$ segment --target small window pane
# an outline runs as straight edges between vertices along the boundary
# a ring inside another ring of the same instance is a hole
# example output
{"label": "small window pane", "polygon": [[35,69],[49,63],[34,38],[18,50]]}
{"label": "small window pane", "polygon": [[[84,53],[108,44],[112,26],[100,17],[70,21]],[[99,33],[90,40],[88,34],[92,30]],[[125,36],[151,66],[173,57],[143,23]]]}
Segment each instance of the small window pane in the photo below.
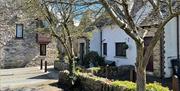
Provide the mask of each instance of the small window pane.
{"label": "small window pane", "polygon": [[126,57],[126,50],[124,46],[126,46],[126,43],[124,42],[119,42],[115,44],[116,48],[115,46],[116,50],[116,56],[121,56]]}
{"label": "small window pane", "polygon": [[46,56],[46,44],[40,44],[40,55],[42,56]]}
{"label": "small window pane", "polygon": [[16,27],[16,38],[23,38],[23,25],[21,24],[17,24]]}
{"label": "small window pane", "polygon": [[107,43],[103,43],[103,55],[107,55]]}

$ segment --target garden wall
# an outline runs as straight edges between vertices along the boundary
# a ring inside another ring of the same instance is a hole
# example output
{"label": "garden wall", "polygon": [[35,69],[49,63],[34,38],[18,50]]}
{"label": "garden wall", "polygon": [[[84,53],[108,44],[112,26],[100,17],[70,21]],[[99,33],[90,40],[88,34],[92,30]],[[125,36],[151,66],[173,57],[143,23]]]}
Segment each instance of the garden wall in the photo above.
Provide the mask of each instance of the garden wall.
{"label": "garden wall", "polygon": [[[112,86],[111,81],[107,79],[103,78],[101,78],[91,75],[87,73],[80,73],[77,75],[78,81],[80,81],[81,88],[85,91],[125,91],[126,88],[124,87],[120,87]],[[68,84],[68,79],[67,81],[68,77],[67,79],[68,75],[68,71],[64,71],[63,73],[62,70],[59,74],[59,83],[62,84]]]}
{"label": "garden wall", "polygon": [[[77,82],[74,83],[78,83],[75,85],[80,87],[77,88],[80,88],[80,91],[135,91],[136,87],[136,84],[132,82],[126,81],[115,81],[100,77],[94,76],[93,74],[89,73],[84,73],[78,72],[76,73],[77,77]],[[169,91],[169,89],[161,86],[160,84],[154,83],[152,84],[147,84],[146,91]],[[59,84],[68,84],[68,76],[69,72],[67,71],[61,71],[59,74]]]}
{"label": "garden wall", "polygon": [[131,73],[133,69],[134,71],[134,66],[128,65],[124,66],[120,66],[118,67],[112,66],[102,67],[98,69],[99,68],[93,68],[95,69],[91,68],[93,69],[90,68],[89,70],[92,70],[94,75],[110,79],[119,80],[132,80],[130,76],[131,76]]}

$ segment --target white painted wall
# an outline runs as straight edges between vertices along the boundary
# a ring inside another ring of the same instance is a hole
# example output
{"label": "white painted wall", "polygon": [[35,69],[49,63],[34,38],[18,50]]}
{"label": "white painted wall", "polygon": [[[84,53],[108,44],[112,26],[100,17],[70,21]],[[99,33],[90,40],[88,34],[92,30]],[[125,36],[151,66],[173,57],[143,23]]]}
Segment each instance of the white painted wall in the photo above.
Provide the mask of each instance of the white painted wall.
{"label": "white painted wall", "polygon": [[164,53],[165,57],[165,70],[164,68],[165,73],[165,77],[167,78],[172,76],[172,68],[171,68],[172,66],[170,60],[178,58],[177,57],[177,21],[176,19],[178,18],[173,18],[170,22],[169,21],[165,27],[165,40],[164,38],[165,42],[165,55]]}
{"label": "white painted wall", "polygon": [[[105,59],[109,61],[115,61],[115,62],[117,66],[126,65],[133,65],[135,64],[136,56],[136,46],[134,41],[122,30],[116,25],[111,25],[113,26],[105,26],[100,29],[104,30],[102,32],[102,37],[103,43],[107,43],[107,56],[105,56]],[[127,57],[116,57],[115,54],[115,43],[118,42],[126,42],[128,44],[129,48],[127,50]],[[92,50],[96,51],[100,53],[99,44],[100,44],[100,32],[95,32],[93,36],[91,41],[90,42],[90,50]]]}
{"label": "white painted wall", "polygon": [[93,35],[91,39],[90,40],[90,51],[94,51],[98,52],[99,56],[100,54],[100,31],[96,29],[97,30],[93,30],[93,34],[91,35]]}

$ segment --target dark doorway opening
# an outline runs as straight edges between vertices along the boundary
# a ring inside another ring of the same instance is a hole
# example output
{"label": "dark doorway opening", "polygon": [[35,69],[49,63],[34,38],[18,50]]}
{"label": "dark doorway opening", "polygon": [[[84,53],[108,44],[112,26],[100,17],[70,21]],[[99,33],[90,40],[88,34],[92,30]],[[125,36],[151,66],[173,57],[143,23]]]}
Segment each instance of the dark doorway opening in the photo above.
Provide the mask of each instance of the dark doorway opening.
{"label": "dark doorway opening", "polygon": [[84,55],[85,43],[80,43],[80,64],[82,64],[83,63]]}
{"label": "dark doorway opening", "polygon": [[[152,54],[149,60],[146,70],[149,72],[153,72],[153,54]],[[144,40],[145,52],[147,48],[150,43],[150,42],[153,37],[145,37]]]}

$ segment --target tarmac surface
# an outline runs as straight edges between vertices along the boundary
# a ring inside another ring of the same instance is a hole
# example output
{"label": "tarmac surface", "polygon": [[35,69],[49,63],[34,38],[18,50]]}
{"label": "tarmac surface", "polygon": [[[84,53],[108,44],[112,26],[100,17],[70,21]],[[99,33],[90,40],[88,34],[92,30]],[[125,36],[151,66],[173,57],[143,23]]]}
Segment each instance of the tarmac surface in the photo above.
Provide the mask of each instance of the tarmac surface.
{"label": "tarmac surface", "polygon": [[6,69],[0,69],[0,91],[63,91],[62,89],[58,88],[55,86],[49,85],[52,84],[57,83],[58,79],[58,71],[54,70],[53,67],[54,66],[48,66],[48,72],[44,72],[44,70],[40,70],[40,67],[32,67],[24,68]]}

